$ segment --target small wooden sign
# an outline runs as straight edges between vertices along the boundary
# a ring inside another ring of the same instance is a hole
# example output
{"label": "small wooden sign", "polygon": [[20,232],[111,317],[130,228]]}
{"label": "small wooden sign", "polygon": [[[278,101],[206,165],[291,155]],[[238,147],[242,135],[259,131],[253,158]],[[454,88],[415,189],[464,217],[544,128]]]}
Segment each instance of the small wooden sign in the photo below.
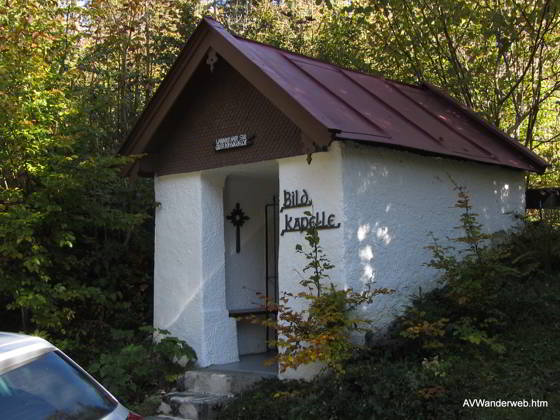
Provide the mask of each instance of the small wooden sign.
{"label": "small wooden sign", "polygon": [[237,135],[228,137],[220,138],[215,141],[215,151],[219,151],[248,146],[252,144],[252,139],[255,137],[253,136],[250,137],[246,134]]}

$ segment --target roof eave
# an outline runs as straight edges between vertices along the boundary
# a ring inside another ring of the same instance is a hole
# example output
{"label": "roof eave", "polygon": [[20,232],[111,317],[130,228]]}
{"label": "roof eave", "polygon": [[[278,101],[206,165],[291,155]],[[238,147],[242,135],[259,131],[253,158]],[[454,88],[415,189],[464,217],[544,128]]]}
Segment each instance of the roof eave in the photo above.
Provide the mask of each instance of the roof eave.
{"label": "roof eave", "polygon": [[[203,19],[192,34],[156,91],[151,98],[118,152],[119,155],[139,155],[143,154],[153,135],[181,92],[183,86],[179,89],[175,89],[186,77],[187,81],[192,72],[185,72],[186,68],[194,61],[198,62],[203,58],[206,51],[203,44],[210,29]],[[134,162],[125,166],[122,171],[124,176],[137,175]]]}
{"label": "roof eave", "polygon": [[375,139],[371,136],[367,135],[348,135],[345,133],[341,133],[333,135],[333,140],[344,141],[350,141],[373,147],[379,147],[407,152],[418,155],[446,159],[482,164],[496,166],[518,171],[524,171],[537,172],[535,168],[524,166],[519,166],[502,163],[498,163],[495,161],[490,159],[486,160],[463,156],[456,154],[456,155],[447,153],[445,154],[425,149],[421,149],[410,147],[403,145],[389,144]]}
{"label": "roof eave", "polygon": [[[470,109],[466,107],[444,92],[439,88],[427,82],[425,82],[420,85],[436,95],[441,99],[450,103],[461,111],[471,120],[501,139],[505,141],[519,152],[527,160],[532,164],[523,169],[525,170],[543,174],[548,166],[552,166],[529,149],[522,145],[517,141],[487,122]],[[506,166],[511,167],[511,165],[503,165]]]}

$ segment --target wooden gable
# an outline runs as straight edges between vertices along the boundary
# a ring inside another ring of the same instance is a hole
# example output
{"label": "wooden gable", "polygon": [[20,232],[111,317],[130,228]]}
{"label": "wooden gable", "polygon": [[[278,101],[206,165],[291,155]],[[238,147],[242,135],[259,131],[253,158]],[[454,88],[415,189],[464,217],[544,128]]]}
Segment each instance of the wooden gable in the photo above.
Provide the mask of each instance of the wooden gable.
{"label": "wooden gable", "polygon": [[[222,58],[218,58],[212,69],[206,64],[202,64],[193,76],[156,133],[157,141],[153,143],[147,151],[151,168],[144,168],[158,175],[167,175],[268,160],[304,154],[305,150],[301,139],[302,131]],[[239,135],[246,135],[252,144],[248,146],[219,151],[215,150],[216,140]]]}

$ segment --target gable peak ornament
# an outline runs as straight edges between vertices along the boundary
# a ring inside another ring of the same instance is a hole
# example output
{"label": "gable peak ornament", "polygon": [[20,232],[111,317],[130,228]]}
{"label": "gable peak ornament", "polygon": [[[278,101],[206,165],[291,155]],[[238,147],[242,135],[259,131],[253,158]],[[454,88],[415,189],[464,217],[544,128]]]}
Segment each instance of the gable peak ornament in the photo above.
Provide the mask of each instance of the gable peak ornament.
{"label": "gable peak ornament", "polygon": [[216,52],[214,49],[210,49],[207,57],[206,64],[208,64],[210,68],[210,70],[212,73],[214,69],[214,65],[217,63],[218,59]]}
{"label": "gable peak ornament", "polygon": [[250,219],[243,211],[240,207],[240,203],[236,203],[236,205],[234,208],[226,218],[233,224],[236,229],[236,252],[239,253],[240,251],[240,229],[246,221]]}

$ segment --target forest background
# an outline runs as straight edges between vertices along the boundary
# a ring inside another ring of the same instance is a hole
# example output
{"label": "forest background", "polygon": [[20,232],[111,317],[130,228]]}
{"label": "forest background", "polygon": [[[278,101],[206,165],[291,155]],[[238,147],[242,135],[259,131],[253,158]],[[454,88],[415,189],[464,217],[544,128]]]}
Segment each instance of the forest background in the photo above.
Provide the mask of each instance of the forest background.
{"label": "forest background", "polygon": [[151,179],[123,179],[118,169],[128,158],[116,157],[116,152],[203,15],[210,15],[238,35],[351,68],[410,83],[428,82],[440,87],[494,125],[550,162],[551,166],[545,175],[528,175],[527,182],[531,187],[560,186],[560,0],[442,0],[298,1],[90,0],[0,0],[0,330],[35,332],[47,337],[86,365],[108,348],[122,346],[124,336],[130,341],[141,326],[152,322],[153,211],[155,207]]}

